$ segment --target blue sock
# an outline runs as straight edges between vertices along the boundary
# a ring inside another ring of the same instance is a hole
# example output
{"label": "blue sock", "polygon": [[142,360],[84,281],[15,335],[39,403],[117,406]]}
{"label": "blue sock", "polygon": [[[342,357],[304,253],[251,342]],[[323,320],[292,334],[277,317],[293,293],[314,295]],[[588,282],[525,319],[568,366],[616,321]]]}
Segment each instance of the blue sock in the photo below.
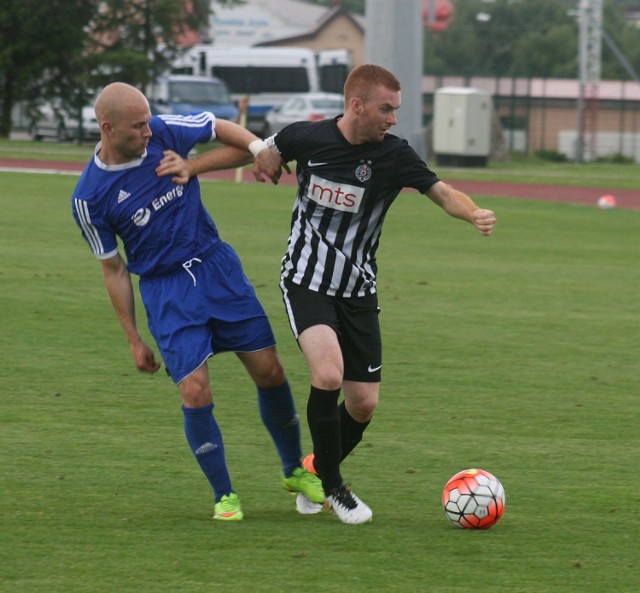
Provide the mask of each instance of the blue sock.
{"label": "blue sock", "polygon": [[214,492],[216,502],[219,502],[220,498],[233,492],[231,481],[226,464],[223,441],[220,429],[213,415],[213,403],[203,407],[193,408],[182,406],[184,417],[184,427],[187,440],[201,469],[207,478]]}
{"label": "blue sock", "polygon": [[299,467],[302,454],[301,448],[299,419],[289,384],[286,379],[282,386],[275,388],[258,388],[258,401],[261,418],[273,440],[281,459],[284,475],[288,478],[294,470]]}

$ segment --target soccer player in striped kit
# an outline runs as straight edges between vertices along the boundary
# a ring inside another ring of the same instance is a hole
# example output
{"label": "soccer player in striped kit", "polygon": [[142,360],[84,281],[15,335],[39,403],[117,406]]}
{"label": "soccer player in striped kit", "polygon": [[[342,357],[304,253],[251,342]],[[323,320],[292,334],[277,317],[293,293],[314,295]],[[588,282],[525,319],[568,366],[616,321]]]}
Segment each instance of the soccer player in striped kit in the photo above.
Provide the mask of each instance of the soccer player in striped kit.
{"label": "soccer player in striped kit", "polygon": [[[293,123],[265,142],[282,157],[281,166],[295,159],[298,190],[292,214],[290,235],[281,270],[281,288],[290,325],[307,362],[312,380],[306,413],[315,451],[305,458],[305,467],[321,476],[326,502],[342,523],[359,524],[372,520],[372,510],[344,483],[340,468],[341,461],[359,444],[377,406],[381,378],[382,354],[376,279],[376,252],[385,215],[403,187],[416,188],[450,215],[470,223],[485,237],[491,234],[497,221],[492,211],[478,207],[470,197],[438,179],[405,140],[389,134],[401,102],[400,83],[391,72],[374,64],[354,68],[344,85],[345,113],[333,120]],[[297,509],[304,514],[319,512],[322,507],[302,493],[297,496]],[[205,154],[187,165],[181,175],[193,175],[209,169]],[[255,159],[254,173],[274,175],[263,153]]]}
{"label": "soccer player in striped kit", "polygon": [[[214,518],[223,521],[241,521],[244,515],[227,468],[221,431],[214,416],[208,365],[208,358],[223,351],[235,352],[257,387],[259,411],[280,455],[283,470],[282,485],[289,491],[303,493],[321,504],[325,498],[319,479],[301,467],[302,455],[298,417],[289,385],[278,357],[270,324],[234,250],[220,238],[216,225],[202,203],[197,178],[180,183],[173,178],[155,174],[166,151],[186,156],[196,144],[217,139],[227,146],[217,151],[213,168],[232,168],[261,152],[266,163],[274,163],[274,181],[279,174],[280,159],[255,136],[233,122],[218,120],[208,111],[188,116],[151,116],[148,101],[136,88],[123,83],[112,83],[101,92],[94,106],[101,130],[101,141],[75,188],[71,201],[73,214],[89,246],[102,265],[105,286],[128,341],[134,362],[138,370],[153,373],[161,368],[150,347],[144,343],[137,329],[131,273],[140,276],[139,288],[150,328],[171,378],[181,394],[185,434],[190,447],[214,494]],[[119,253],[118,237],[122,240],[127,263]]]}
{"label": "soccer player in striped kit", "polygon": [[[345,114],[337,119],[312,124],[304,122],[290,125],[268,141],[286,162],[297,161],[298,192],[293,212],[291,232],[281,271],[281,286],[292,330],[309,365],[311,381],[307,415],[314,446],[314,455],[307,459],[307,469],[314,469],[321,477],[328,502],[339,519],[346,523],[361,523],[371,519],[371,509],[344,484],[339,464],[360,442],[378,402],[382,363],[381,341],[376,280],[376,252],[384,219],[388,209],[403,188],[412,187],[425,194],[450,215],[470,222],[484,235],[490,235],[495,225],[494,212],[480,208],[466,195],[438,179],[406,141],[389,134],[401,101],[400,83],[392,73],[376,65],[364,65],[353,70],[345,84]],[[318,505],[299,495],[298,509],[318,510]],[[337,404],[342,391],[345,399]]]}

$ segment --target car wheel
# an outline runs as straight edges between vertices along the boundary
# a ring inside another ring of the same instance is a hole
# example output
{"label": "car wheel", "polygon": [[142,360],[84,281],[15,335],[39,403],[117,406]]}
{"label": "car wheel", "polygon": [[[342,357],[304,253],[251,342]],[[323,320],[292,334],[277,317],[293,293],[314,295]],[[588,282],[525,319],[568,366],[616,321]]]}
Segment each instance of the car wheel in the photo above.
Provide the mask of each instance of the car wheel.
{"label": "car wheel", "polygon": [[59,142],[63,142],[68,140],[69,138],[67,131],[64,125],[60,124],[57,131],[56,138]]}
{"label": "car wheel", "polygon": [[41,141],[43,137],[42,136],[39,132],[36,124],[32,124],[32,125],[29,130],[29,134],[32,140],[37,141]]}

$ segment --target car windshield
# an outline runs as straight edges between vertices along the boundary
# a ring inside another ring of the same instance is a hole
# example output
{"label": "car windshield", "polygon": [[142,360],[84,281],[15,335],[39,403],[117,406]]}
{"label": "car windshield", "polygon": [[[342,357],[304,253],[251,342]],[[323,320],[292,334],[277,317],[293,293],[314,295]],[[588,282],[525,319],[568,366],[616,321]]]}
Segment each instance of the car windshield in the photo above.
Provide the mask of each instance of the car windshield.
{"label": "car windshield", "polygon": [[228,91],[224,85],[212,80],[213,81],[190,81],[170,82],[170,97],[172,102],[177,103],[185,103],[205,105],[210,104],[229,104],[231,101]]}

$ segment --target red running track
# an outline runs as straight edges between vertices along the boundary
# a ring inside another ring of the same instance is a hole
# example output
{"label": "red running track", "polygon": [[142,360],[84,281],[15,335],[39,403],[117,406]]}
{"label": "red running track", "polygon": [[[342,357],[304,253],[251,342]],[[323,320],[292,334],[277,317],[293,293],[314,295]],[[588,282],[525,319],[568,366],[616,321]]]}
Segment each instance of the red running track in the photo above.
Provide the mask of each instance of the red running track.
{"label": "red running track", "polygon": [[[475,195],[506,196],[516,198],[565,202],[595,205],[598,198],[604,195],[613,195],[616,199],[618,207],[633,209],[640,209],[640,190],[628,190],[571,186],[530,184],[484,181],[470,181],[447,178],[446,181],[467,194]],[[12,171],[60,174],[79,174],[85,166],[81,163],[48,161],[41,161],[26,159],[0,158],[0,171]],[[220,179],[233,180],[236,175],[235,171],[222,171],[203,175],[202,179]],[[295,174],[285,174],[281,180],[281,184],[295,184]],[[255,181],[250,171],[244,171],[242,177],[244,181],[251,182]]]}

